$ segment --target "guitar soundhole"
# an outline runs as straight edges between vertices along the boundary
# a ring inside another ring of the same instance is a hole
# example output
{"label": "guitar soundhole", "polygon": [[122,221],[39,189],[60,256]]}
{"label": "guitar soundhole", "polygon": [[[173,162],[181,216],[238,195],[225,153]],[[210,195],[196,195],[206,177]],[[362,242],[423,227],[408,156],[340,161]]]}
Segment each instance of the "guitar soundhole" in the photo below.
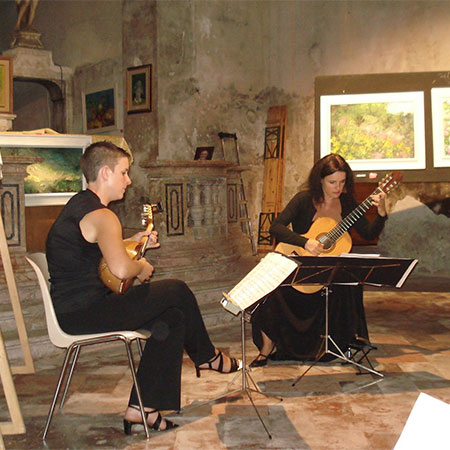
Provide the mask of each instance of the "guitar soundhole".
{"label": "guitar soundhole", "polygon": [[322,234],[317,237],[317,239],[318,241],[323,244],[325,252],[327,253],[332,251],[334,249],[335,245],[335,243],[330,239],[329,239],[325,233]]}

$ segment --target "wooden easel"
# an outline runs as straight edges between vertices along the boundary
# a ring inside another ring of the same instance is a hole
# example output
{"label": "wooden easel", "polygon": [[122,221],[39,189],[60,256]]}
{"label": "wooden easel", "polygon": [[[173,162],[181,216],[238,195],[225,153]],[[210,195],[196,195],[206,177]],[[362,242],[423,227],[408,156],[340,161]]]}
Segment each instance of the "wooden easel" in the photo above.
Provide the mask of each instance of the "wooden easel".
{"label": "wooden easel", "polygon": [[284,180],[284,168],[285,150],[286,132],[287,106],[275,106],[269,108],[265,131],[264,158],[264,174],[262,204],[259,220],[258,233],[258,252],[263,253],[273,250],[274,246],[273,240],[269,233],[269,229],[273,220],[282,208]]}
{"label": "wooden easel", "polygon": [[17,395],[13,381],[10,367],[1,331],[0,332],[0,377],[3,387],[7,404],[11,419],[11,422],[0,422],[0,450],[2,447],[2,440],[1,435],[22,434],[26,432],[24,423],[19,404]]}
{"label": "wooden easel", "polygon": [[2,217],[0,213],[0,251],[4,270],[13,311],[16,323],[18,335],[24,358],[24,366],[12,366],[10,371],[14,374],[30,374],[35,373],[35,370],[24,320],[16,284],[5,234],[4,226]]}
{"label": "wooden easel", "polygon": [[24,365],[11,368],[9,362],[2,334],[0,329],[0,378],[3,388],[11,420],[10,422],[0,422],[0,449],[4,448],[2,435],[17,434],[22,434],[26,432],[25,427],[19,404],[17,395],[12,377],[12,373],[18,373],[27,374],[36,372],[34,366],[20,303],[14,276],[2,218],[0,213],[0,251],[13,310],[17,327],[18,333],[24,356]]}

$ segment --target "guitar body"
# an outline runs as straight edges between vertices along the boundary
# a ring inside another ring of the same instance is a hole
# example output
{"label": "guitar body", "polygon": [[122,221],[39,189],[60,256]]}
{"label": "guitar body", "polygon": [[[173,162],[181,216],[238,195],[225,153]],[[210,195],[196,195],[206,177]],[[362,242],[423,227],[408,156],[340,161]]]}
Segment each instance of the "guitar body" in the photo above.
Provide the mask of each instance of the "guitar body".
{"label": "guitar body", "polygon": [[[323,244],[324,248],[323,255],[328,256],[338,256],[342,253],[349,253],[352,247],[352,241],[350,235],[347,231],[372,205],[372,200],[371,196],[383,192],[387,194],[389,191],[397,187],[402,177],[401,172],[393,172],[387,175],[381,180],[377,189],[350,213],[338,223],[334,219],[327,217],[320,217],[314,221],[307,233],[303,236],[308,239],[313,239]],[[274,250],[288,256],[295,254],[299,256],[314,256],[302,247],[284,243],[279,243]],[[321,290],[323,286],[309,285],[294,286],[298,291],[309,294],[317,292]]]}
{"label": "guitar body", "polygon": [[[313,223],[307,233],[302,236],[308,239],[318,240],[325,235],[339,223],[330,217],[318,217]],[[338,256],[342,253],[349,253],[352,247],[352,240],[349,233],[345,232],[338,240],[325,249],[322,255],[329,256]],[[292,255],[305,256],[314,256],[302,247],[285,243],[279,243],[274,250],[288,256]],[[315,293],[321,290],[323,286],[311,285],[292,286],[302,293],[309,294]]]}
{"label": "guitar body", "polygon": [[[99,265],[99,274],[101,279],[105,285],[111,289],[115,293],[123,295],[134,283],[134,278],[130,279],[122,280],[113,275],[108,266],[105,259],[102,258]],[[129,242],[124,246],[130,259],[137,259],[140,250],[143,244],[140,242]]]}

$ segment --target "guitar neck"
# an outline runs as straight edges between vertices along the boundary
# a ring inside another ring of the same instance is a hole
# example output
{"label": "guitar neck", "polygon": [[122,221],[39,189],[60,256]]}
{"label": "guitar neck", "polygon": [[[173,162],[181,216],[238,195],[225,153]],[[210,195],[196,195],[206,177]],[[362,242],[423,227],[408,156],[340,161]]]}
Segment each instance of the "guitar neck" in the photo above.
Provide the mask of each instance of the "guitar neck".
{"label": "guitar neck", "polygon": [[350,213],[343,219],[331,230],[326,234],[326,237],[334,242],[335,242],[357,222],[367,211],[372,205],[373,201],[371,196],[381,193],[383,191],[378,186],[369,196]]}

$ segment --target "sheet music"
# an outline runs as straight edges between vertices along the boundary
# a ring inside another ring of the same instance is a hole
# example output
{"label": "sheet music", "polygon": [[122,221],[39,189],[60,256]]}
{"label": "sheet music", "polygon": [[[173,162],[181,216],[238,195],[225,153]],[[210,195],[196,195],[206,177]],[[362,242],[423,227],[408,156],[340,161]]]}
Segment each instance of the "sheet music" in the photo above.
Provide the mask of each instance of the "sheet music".
{"label": "sheet music", "polygon": [[[294,270],[299,265],[295,261],[279,253],[271,252],[266,255],[228,294],[224,294],[225,299],[222,300],[222,305],[227,309],[226,302],[230,301],[242,311],[252,305],[278,287]],[[229,311],[235,313],[234,311]]]}
{"label": "sheet music", "polygon": [[412,271],[417,264],[418,262],[418,260],[414,259],[416,260],[413,260],[408,268],[405,272],[402,277],[399,281],[396,286],[397,288],[401,288],[406,280],[409,276]]}

